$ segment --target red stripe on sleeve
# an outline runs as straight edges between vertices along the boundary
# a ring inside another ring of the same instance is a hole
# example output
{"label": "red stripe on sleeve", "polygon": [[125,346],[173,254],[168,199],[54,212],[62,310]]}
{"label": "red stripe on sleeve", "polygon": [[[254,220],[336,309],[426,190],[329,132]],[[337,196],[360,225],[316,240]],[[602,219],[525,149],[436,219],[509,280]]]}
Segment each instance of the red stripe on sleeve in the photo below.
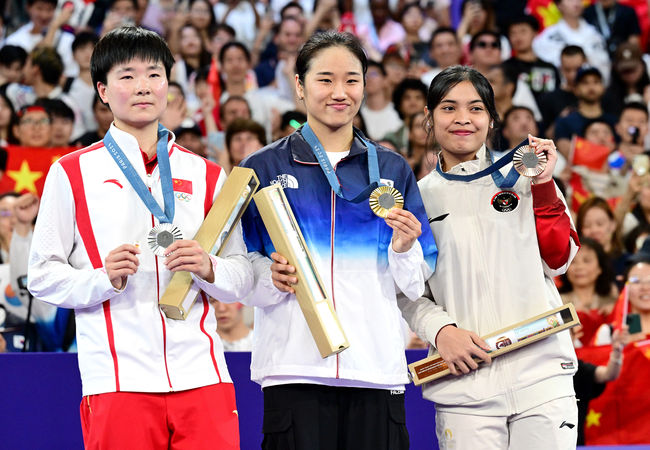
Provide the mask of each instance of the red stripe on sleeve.
{"label": "red stripe on sleeve", "polygon": [[561,268],[569,259],[571,248],[571,239],[579,246],[577,234],[571,227],[571,223],[564,204],[557,195],[554,181],[531,186],[533,199],[533,206],[536,225],[536,229],[540,251],[542,258],[551,269]]}
{"label": "red stripe on sleeve", "polygon": [[[63,157],[59,161],[66,173],[71,185],[75,205],[76,217],[75,216],[77,226],[87,252],[90,261],[94,269],[103,267],[103,263],[100,256],[90,220],[84,185],[80,167],[80,156],[85,153],[103,147],[101,142],[84,150],[72,153]],[[110,301],[107,300],[102,303],[110,351],[113,359],[116,391],[120,391],[118,362],[115,345],[111,314],[110,309]]]}
{"label": "red stripe on sleeve", "polygon": [[214,342],[212,338],[209,333],[205,329],[205,320],[210,310],[209,306],[209,302],[205,293],[202,290],[200,294],[203,304],[203,311],[202,316],[200,322],[200,329],[208,338],[210,346],[210,355],[216,372],[220,383],[222,382],[217,362],[215,357],[214,350]]}
{"label": "red stripe on sleeve", "polygon": [[216,185],[222,169],[219,165],[205,159],[206,167],[206,191],[204,203],[204,217],[207,215],[213,203],[214,199]]}

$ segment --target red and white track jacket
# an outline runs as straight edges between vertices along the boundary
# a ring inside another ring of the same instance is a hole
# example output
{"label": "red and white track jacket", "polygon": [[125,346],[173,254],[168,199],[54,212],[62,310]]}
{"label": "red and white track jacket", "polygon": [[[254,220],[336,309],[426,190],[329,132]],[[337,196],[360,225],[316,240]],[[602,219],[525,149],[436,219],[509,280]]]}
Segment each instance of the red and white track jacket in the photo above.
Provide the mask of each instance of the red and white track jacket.
{"label": "red and white track jacket", "polygon": [[[75,309],[77,329],[78,355],[84,395],[121,391],[142,392],[164,392],[185,390],[221,382],[231,382],[224,359],[222,345],[216,331],[216,319],[205,295],[199,296],[186,321],[167,319],[158,307],[158,301],[173,275],[148,247],[147,234],[158,223],[142,202],[102,143],[98,143],[65,156],[52,165],[46,181],[30,254],[28,278],[29,289],[35,297],[54,305]],[[174,181],[175,211],[174,224],[181,229],[186,239],[194,236],[227,177],[220,167],[174,144],[174,136],[170,132],[169,149],[171,170]],[[246,249],[238,226],[221,257],[212,257],[215,279],[214,284],[194,277],[194,281],[206,294],[225,302],[232,302],[244,297],[252,287],[252,268],[246,257]],[[104,269],[104,260],[110,251],[125,243],[140,243],[139,268],[121,292],[113,288]],[[138,144],[133,136],[112,126],[110,131],[159,204],[164,204],[158,166],[148,176]]]}

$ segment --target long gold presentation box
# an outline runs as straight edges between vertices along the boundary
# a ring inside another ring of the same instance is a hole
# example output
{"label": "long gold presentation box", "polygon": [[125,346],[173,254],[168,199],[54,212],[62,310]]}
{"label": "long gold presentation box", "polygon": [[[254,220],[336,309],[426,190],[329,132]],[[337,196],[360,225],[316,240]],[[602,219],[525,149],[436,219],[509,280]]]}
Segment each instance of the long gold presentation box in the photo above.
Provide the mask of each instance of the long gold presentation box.
{"label": "long gold presentation box", "polygon": [[[538,341],[551,335],[570,328],[580,324],[573,304],[567,304],[487,335],[483,339],[489,346],[491,350],[489,354],[493,358]],[[450,370],[438,353],[423,359],[408,365],[414,385],[418,385],[438,379],[450,374]]]}
{"label": "long gold presentation box", "polygon": [[311,333],[323,358],[336,354],[348,348],[349,344],[320,277],[291,208],[282,188],[278,183],[262,189],[253,197],[268,233],[277,252],[285,257],[296,270],[295,275],[299,282],[293,286],[299,303]]}
{"label": "long gold presentation box", "polygon": [[[235,167],[228,177],[194,238],[206,252],[215,255],[219,255],[239,221],[259,185],[259,181],[254,171],[247,168]],[[175,272],[170,282],[159,301],[159,305],[168,318],[185,320],[196,299],[200,292],[199,288],[194,284],[190,272]]]}

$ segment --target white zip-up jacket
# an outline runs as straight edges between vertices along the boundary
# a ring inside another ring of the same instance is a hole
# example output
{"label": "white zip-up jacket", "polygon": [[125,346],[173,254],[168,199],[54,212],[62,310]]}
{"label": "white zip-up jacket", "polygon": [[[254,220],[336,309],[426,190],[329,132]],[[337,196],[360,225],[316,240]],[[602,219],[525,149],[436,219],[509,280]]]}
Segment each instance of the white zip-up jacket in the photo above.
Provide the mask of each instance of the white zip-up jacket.
{"label": "white zip-up jacket", "polygon": [[[351,347],[323,360],[309,330],[295,295],[279,291],[272,283],[269,256],[274,250],[255,205],[251,203],[242,219],[245,239],[254,266],[256,285],[244,302],[255,307],[255,328],[250,377],[264,387],[292,383],[307,383],[337,386],[388,389],[401,389],[408,380],[400,315],[395,295],[400,291],[416,300],[423,294],[426,280],[435,266],[436,249],[434,240],[426,224],[426,217],[413,172],[402,157],[381,147],[376,148],[381,181],[394,187],[404,195],[404,208],[412,212],[422,224],[422,234],[407,253],[394,253],[391,246],[392,229],[371,211],[367,199],[357,204],[340,198],[332,190],[314,154],[299,130],[248,157],[241,165],[256,170],[262,188],[274,183],[281,183]],[[366,144],[356,136],[347,156],[338,162],[334,168],[346,195],[351,199],[368,186],[368,161]]]}
{"label": "white zip-up jacket", "polygon": [[[422,297],[416,302],[400,301],[405,318],[415,332],[433,344],[441,328],[451,323],[482,336],[563,305],[552,278],[565,271],[578,249],[578,240],[565,205],[553,182],[531,186],[531,180],[522,176],[511,190],[498,188],[490,175],[469,182],[444,179],[436,170],[418,182],[439,253],[436,270],[428,282],[434,301]],[[512,415],[556,398],[573,395],[572,377],[578,365],[570,336],[567,330],[494,359],[490,366],[482,366],[466,375],[448,377],[423,385],[423,397],[435,402],[438,410],[455,411],[481,415]],[[491,163],[484,146],[478,153],[478,159],[455,165],[449,173],[468,176],[485,168]],[[512,166],[511,162],[500,170],[505,177]]]}
{"label": "white zip-up jacket", "polygon": [[[145,206],[101,142],[65,156],[52,165],[46,181],[31,248],[28,277],[29,288],[35,297],[58,306],[75,309],[79,363],[84,395],[121,391],[142,392],[163,392],[185,390],[231,380],[226,367],[221,342],[216,332],[216,319],[205,295],[199,296],[186,321],[167,319],[158,307],[158,302],[173,274],[165,268],[163,259],[154,255],[147,243],[147,235],[157,221]],[[192,239],[227,177],[220,167],[174,144],[174,137],[171,132],[168,146],[172,176],[174,180],[175,214],[173,223],[181,229],[186,239]],[[193,276],[195,282],[206,294],[225,302],[237,301],[248,293],[252,285],[252,268],[247,259],[240,226],[228,242],[223,257],[212,257],[215,278],[212,284]],[[109,252],[125,243],[140,245],[139,266],[122,291],[114,290],[103,266]],[[148,176],[136,139],[112,125],[109,131],[161,206],[163,202],[159,170],[157,165]]]}

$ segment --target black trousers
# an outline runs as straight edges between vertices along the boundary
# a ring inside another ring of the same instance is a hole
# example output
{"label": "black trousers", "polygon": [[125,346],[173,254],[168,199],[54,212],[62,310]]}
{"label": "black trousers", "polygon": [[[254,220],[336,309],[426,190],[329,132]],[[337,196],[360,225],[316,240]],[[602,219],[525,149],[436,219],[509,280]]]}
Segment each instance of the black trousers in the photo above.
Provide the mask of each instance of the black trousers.
{"label": "black trousers", "polygon": [[334,387],[309,384],[291,384],[264,388],[263,450],[405,450],[409,448],[409,439],[405,421],[404,394],[378,389]]}

